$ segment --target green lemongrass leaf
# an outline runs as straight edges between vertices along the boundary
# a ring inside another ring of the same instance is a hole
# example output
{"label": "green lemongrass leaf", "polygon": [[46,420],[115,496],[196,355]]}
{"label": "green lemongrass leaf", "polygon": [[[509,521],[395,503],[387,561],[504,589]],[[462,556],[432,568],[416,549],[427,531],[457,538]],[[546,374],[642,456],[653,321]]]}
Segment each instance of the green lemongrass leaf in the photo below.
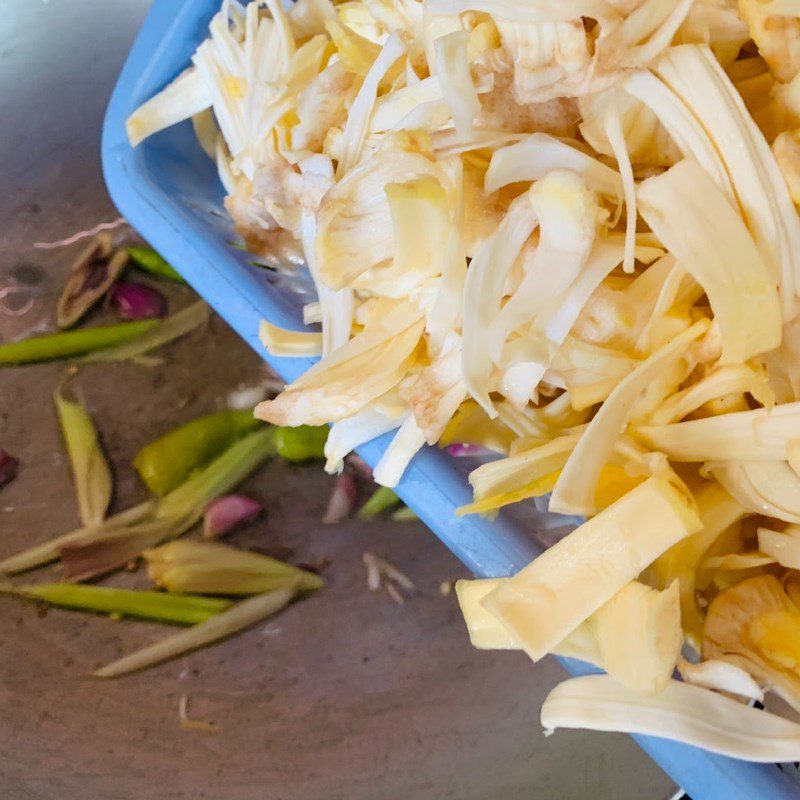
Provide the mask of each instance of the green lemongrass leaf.
{"label": "green lemongrass leaf", "polygon": [[330,428],[326,425],[320,426],[301,425],[294,427],[277,427],[275,441],[277,454],[286,460],[296,462],[324,458],[324,449]]}
{"label": "green lemongrass leaf", "polygon": [[116,614],[178,624],[189,625],[200,623],[229,608],[232,604],[231,600],[184,594],[176,594],[147,590],[132,590],[68,583],[52,583],[35,585],[21,585],[2,589],[14,595],[70,609],[105,614]]}
{"label": "green lemongrass leaf", "polygon": [[139,357],[188,333],[208,320],[210,313],[209,308],[203,301],[199,301],[161,320],[149,320],[156,324],[138,338],[130,341],[126,341],[115,346],[93,352],[80,359],[84,363],[121,361]]}
{"label": "green lemongrass leaf", "polygon": [[294,588],[284,588],[276,591],[258,595],[242,601],[206,621],[173,635],[111,663],[93,673],[97,677],[108,678],[115,677],[148,667],[218,641],[242,630],[276,613],[288,605],[295,593]]}
{"label": "green lemongrass leaf", "polygon": [[127,248],[127,253],[131,261],[139,268],[148,273],[160,277],[165,277],[177,282],[186,283],[183,278],[165,259],[152,248],[145,246],[131,246]]}
{"label": "green lemongrass leaf", "polygon": [[90,532],[59,550],[69,578],[76,580],[86,580],[119,568],[140,555],[143,550],[155,546],[165,540],[177,538],[191,528],[201,517],[206,506],[217,497],[228,492],[242,481],[266,459],[274,453],[274,431],[263,425],[262,428],[240,439],[197,474],[158,501],[154,514],[149,518],[120,530]]}
{"label": "green lemongrass leaf", "polygon": [[358,513],[358,517],[363,520],[369,520],[374,518],[384,512],[400,505],[401,501],[394,491],[387,487],[380,486],[376,490],[366,501]]}
{"label": "green lemongrass leaf", "polygon": [[128,509],[105,520],[101,526],[94,528],[83,527],[37,545],[0,561],[0,574],[13,574],[29,570],[46,564],[59,558],[60,550],[64,547],[83,540],[92,535],[96,536],[122,530],[144,519],[153,517],[157,502],[150,500]]}
{"label": "green lemongrass leaf", "polygon": [[27,339],[0,345],[0,365],[33,363],[37,362],[70,358],[117,348],[141,338],[159,326],[159,320],[141,320],[91,328],[68,331],[31,337]]}
{"label": "green lemongrass leaf", "polygon": [[202,594],[237,595],[252,595],[287,587],[295,586],[299,592],[320,589],[325,583],[318,575],[261,554],[235,548],[224,544],[181,539],[144,552],[144,557],[148,563],[148,573],[155,584],[173,592],[186,592]]}
{"label": "green lemongrass leaf", "polygon": [[393,521],[404,522],[416,521],[420,519],[418,515],[410,508],[403,506],[392,513],[391,518]]}
{"label": "green lemongrass leaf", "polygon": [[103,521],[111,499],[112,489],[112,479],[111,472],[101,449],[96,429],[84,404],[77,399],[70,399],[65,396],[62,388],[54,393],[54,400],[65,444],[71,463],[77,498],[79,517],[84,526],[91,527],[99,525]]}
{"label": "green lemongrass leaf", "polygon": [[182,484],[159,501],[156,512],[156,518],[175,518],[202,511],[215,498],[228,492],[234,488],[267,459],[275,453],[274,438],[274,430],[268,426],[263,426],[235,442],[201,471]]}
{"label": "green lemongrass leaf", "polygon": [[163,495],[179,486],[197,469],[206,465],[243,435],[263,425],[261,421],[255,419],[251,411],[227,410],[199,417],[165,434],[142,448],[134,459],[133,465],[148,488],[153,494]]}
{"label": "green lemongrass leaf", "polygon": [[[88,574],[90,569],[106,571],[123,565],[146,549],[166,539],[178,537],[199,520],[209,502],[232,489],[274,453],[274,430],[265,426],[241,438],[196,475],[155,503],[150,501],[110,518],[97,528],[82,528],[25,551],[0,562],[0,573],[9,574],[26,570],[53,561],[66,550],[77,574]],[[96,543],[102,545],[93,550],[92,560],[87,564],[79,549]]]}

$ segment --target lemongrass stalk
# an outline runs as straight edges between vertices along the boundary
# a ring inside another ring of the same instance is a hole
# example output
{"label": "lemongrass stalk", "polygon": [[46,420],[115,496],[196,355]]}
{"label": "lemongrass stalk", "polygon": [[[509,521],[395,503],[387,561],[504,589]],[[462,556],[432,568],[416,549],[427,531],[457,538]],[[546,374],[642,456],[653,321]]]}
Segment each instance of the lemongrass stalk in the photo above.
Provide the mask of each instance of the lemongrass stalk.
{"label": "lemongrass stalk", "polygon": [[192,625],[203,622],[232,606],[232,601],[222,598],[215,598],[185,594],[177,594],[148,590],[131,590],[108,587],[68,583],[45,584],[4,587],[13,595],[44,602],[54,606],[89,612],[127,616],[185,625]]}
{"label": "lemongrass stalk", "polygon": [[134,458],[133,465],[150,491],[158,495],[164,495],[179,486],[197,469],[204,466],[230,446],[235,440],[264,424],[254,418],[251,411],[227,410],[200,417],[163,435],[142,448]]}
{"label": "lemongrass stalk", "polygon": [[186,334],[208,320],[210,313],[209,308],[203,301],[199,301],[161,320],[146,320],[155,324],[140,337],[131,341],[124,341],[115,346],[87,354],[80,360],[85,363],[121,361],[137,358]]}
{"label": "lemongrass stalk", "polygon": [[277,454],[287,461],[297,462],[324,458],[324,449],[330,428],[326,425],[320,426],[301,425],[294,427],[278,427],[276,431],[275,442]]}
{"label": "lemongrass stalk", "polygon": [[381,486],[371,495],[359,511],[358,514],[359,519],[366,520],[372,519],[384,512],[397,506],[402,502],[392,489]]}
{"label": "lemongrass stalk", "polygon": [[98,533],[92,530],[79,541],[62,546],[59,551],[65,578],[72,581],[82,581],[89,580],[113,571],[136,559],[146,548],[154,546],[167,539],[176,538],[190,529],[199,520],[199,512],[176,518],[147,520],[115,531]]}
{"label": "lemongrass stalk", "polygon": [[234,443],[200,472],[182,484],[159,501],[156,513],[156,518],[178,517],[197,511],[201,512],[212,500],[234,488],[262,463],[275,452],[274,430],[268,426],[263,426]]}
{"label": "lemongrass stalk", "polygon": [[[243,480],[274,452],[274,431],[268,426],[240,439],[208,465],[205,469],[154,504],[150,501],[109,519],[102,525],[95,528],[82,528],[25,551],[0,562],[0,573],[12,574],[36,567],[57,559],[63,548],[105,543],[116,548],[117,566],[121,566],[144,549],[155,545],[164,539],[178,537],[200,518],[207,504],[216,497],[227,492]],[[109,552],[105,548],[102,553],[102,572],[108,571],[112,566]],[[138,545],[125,550],[117,543],[128,537]]]}
{"label": "lemongrass stalk", "polygon": [[95,677],[110,678],[130,673],[154,665],[225,638],[278,612],[290,602],[295,593],[294,588],[284,588],[276,591],[258,595],[238,603],[227,610],[186,630],[175,634],[109,664],[92,673]]}
{"label": "lemongrass stalk", "polygon": [[111,499],[112,491],[112,481],[111,472],[101,449],[96,429],[88,412],[82,402],[65,397],[62,390],[57,390],[53,396],[68,455],[71,463],[76,492],[80,520],[87,527],[97,526],[103,521]]}
{"label": "lemongrass stalk", "polygon": [[0,574],[12,574],[29,570],[46,564],[58,558],[62,547],[84,540],[88,535],[123,530],[128,526],[135,523],[150,515],[155,511],[156,504],[153,500],[148,500],[109,518],[98,528],[92,528],[82,527],[16,554],[0,561]]}
{"label": "lemongrass stalk", "polygon": [[165,277],[177,282],[186,283],[183,278],[163,257],[150,247],[137,245],[128,247],[127,252],[130,259],[137,267],[150,274],[159,277]]}
{"label": "lemongrass stalk", "polygon": [[172,592],[224,595],[251,595],[293,586],[299,591],[312,591],[322,587],[325,583],[317,574],[298,568],[262,554],[243,550],[219,543],[180,539],[142,553],[148,564],[148,574],[156,584]]}
{"label": "lemongrass stalk", "polygon": [[142,320],[92,328],[66,331],[32,337],[23,340],[0,345],[0,365],[31,363],[69,358],[112,349],[139,339],[159,325],[158,320]]}

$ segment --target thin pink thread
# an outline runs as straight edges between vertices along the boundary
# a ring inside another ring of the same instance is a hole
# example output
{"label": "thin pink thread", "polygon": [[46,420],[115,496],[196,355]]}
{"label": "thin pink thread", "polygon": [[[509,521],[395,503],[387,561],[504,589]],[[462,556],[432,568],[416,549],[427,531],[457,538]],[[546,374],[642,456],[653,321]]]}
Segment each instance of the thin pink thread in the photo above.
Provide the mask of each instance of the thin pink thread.
{"label": "thin pink thread", "polygon": [[51,242],[34,242],[33,247],[39,249],[53,249],[68,246],[82,239],[95,236],[99,233],[106,230],[112,230],[128,223],[122,216],[111,222],[100,223],[91,229],[80,231],[65,239]]}

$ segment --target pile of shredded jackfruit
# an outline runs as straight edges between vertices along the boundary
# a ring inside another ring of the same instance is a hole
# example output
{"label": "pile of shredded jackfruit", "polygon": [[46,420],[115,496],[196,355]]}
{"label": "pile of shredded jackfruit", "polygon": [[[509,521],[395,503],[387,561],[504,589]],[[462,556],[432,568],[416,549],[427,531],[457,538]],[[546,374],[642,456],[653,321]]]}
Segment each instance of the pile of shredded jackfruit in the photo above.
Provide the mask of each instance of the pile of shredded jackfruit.
{"label": "pile of shredded jackfruit", "polygon": [[396,433],[374,473],[378,482],[393,487],[416,452],[426,444],[469,443],[501,455],[471,472],[475,502],[461,512],[488,514],[508,504],[548,495],[550,511],[588,519],[513,578],[459,582],[458,596],[473,642],[481,648],[521,648],[535,661],[550,652],[580,658],[607,672],[561,683],[541,709],[544,728],[584,727],[656,734],[753,761],[800,761],[800,725],[751,704],[771,691],[800,713],[800,217],[800,3],[794,0],[584,0],[299,0],[287,11],[275,0],[245,6],[226,0],[186,72],[129,117],[131,143],[188,118],[219,171],[228,210],[250,250],[287,268],[306,263],[319,297],[303,309],[305,323],[321,323],[321,333],[287,331],[264,322],[261,339],[274,355],[322,355],[320,361],[276,398],[258,405],[256,416],[279,425],[333,423],[326,451],[330,471],[356,446],[392,430]]}

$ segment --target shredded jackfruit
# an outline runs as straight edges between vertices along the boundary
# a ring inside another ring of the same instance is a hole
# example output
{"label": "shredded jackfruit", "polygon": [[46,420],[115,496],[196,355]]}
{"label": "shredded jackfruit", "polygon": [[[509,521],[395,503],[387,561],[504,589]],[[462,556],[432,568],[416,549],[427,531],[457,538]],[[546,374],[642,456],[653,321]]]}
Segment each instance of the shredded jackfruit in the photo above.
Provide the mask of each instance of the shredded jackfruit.
{"label": "shredded jackfruit", "polygon": [[[545,704],[544,723],[650,732],[752,760],[798,757],[795,728],[714,693],[759,697],[761,689],[777,691],[800,709],[800,224],[800,15],[796,0],[300,0],[287,10],[275,0],[242,4],[225,0],[184,72],[130,115],[127,132],[134,147],[173,124],[191,121],[200,145],[216,164],[229,214],[247,247],[281,271],[308,270],[317,298],[303,297],[306,332],[263,323],[260,337],[273,356],[322,356],[304,375],[255,410],[258,417],[282,425],[333,423],[325,448],[326,470],[336,472],[352,449],[393,431],[374,478],[394,487],[417,452],[426,446],[477,445],[483,460],[469,475],[474,498],[456,513],[490,515],[515,502],[572,516],[555,524],[581,524],[515,577],[460,584],[459,597],[476,647],[523,647],[535,660],[549,652],[587,660],[615,678],[567,684]],[[681,643],[702,651],[699,664],[680,663],[686,686],[669,680]]]}

